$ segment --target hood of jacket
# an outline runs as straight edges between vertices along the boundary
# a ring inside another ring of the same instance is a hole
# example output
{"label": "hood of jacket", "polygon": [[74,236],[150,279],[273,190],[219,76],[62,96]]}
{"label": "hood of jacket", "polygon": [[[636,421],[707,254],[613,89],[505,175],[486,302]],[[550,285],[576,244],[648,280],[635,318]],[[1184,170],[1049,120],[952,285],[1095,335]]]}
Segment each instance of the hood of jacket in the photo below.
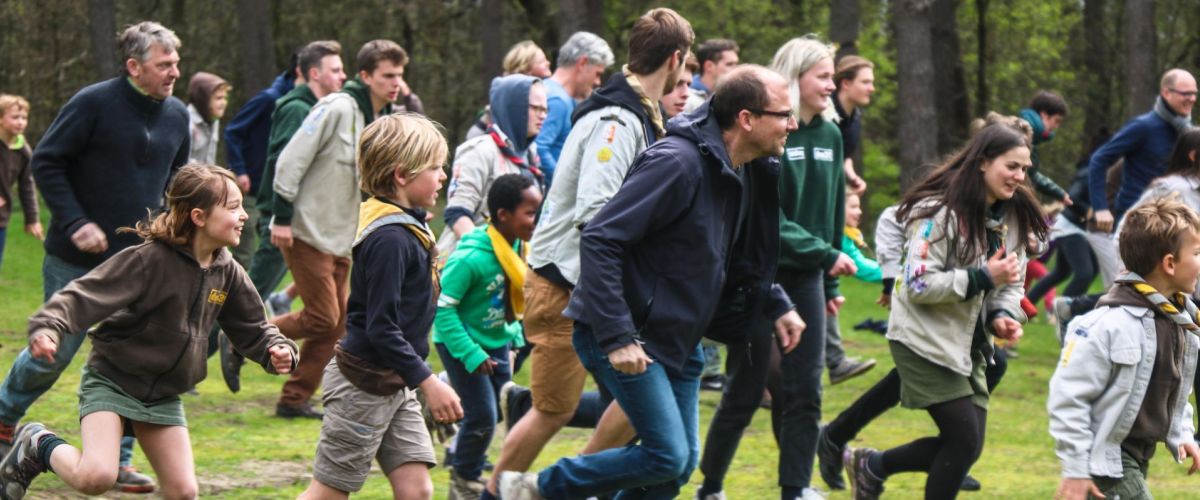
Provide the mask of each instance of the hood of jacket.
{"label": "hood of jacket", "polygon": [[341,92],[345,93],[354,98],[364,118],[364,125],[369,125],[378,116],[391,114],[393,109],[393,103],[387,103],[380,112],[376,115],[371,100],[370,88],[362,82],[358,76],[344,84]]}
{"label": "hood of jacket", "polygon": [[634,113],[641,120],[648,146],[656,141],[655,127],[641,103],[641,97],[628,83],[623,73],[618,72],[609,78],[607,82],[595,91],[586,99],[576,107],[571,117],[572,125],[586,114],[599,109],[612,106],[620,107]]}
{"label": "hood of jacket", "polygon": [[1045,125],[1038,112],[1030,108],[1026,108],[1019,111],[1018,116],[1030,124],[1033,131],[1033,145],[1038,145],[1045,142],[1049,142],[1054,137],[1055,131],[1046,132]]}
{"label": "hood of jacket", "polygon": [[471,249],[486,252],[490,254],[494,254],[494,250],[490,238],[487,233],[487,225],[476,228],[464,235],[457,245],[456,249]]}
{"label": "hood of jacket", "polygon": [[735,172],[720,129],[715,118],[710,113],[710,99],[691,112],[678,115],[667,123],[667,135],[672,136],[677,136],[696,144],[703,156],[710,156],[719,162],[729,175],[738,176]]}
{"label": "hood of jacket", "polygon": [[529,99],[530,89],[533,84],[540,81],[538,78],[521,74],[514,74],[493,79],[490,87],[489,98],[490,113],[494,124],[508,138],[516,154],[522,157],[526,156],[529,145],[533,140],[528,134]]}
{"label": "hood of jacket", "polygon": [[188,101],[190,105],[194,107],[205,122],[211,122],[216,118],[211,115],[211,109],[210,102],[213,95],[222,86],[228,87],[228,83],[220,77],[214,74],[206,72],[197,72],[191,78],[188,85]]}
{"label": "hood of jacket", "polygon": [[275,106],[276,110],[281,109],[291,102],[298,101],[305,103],[310,108],[318,102],[318,99],[307,84],[296,86],[277,100]]}
{"label": "hood of jacket", "polygon": [[295,80],[294,75],[290,75],[290,71],[286,71],[275,77],[271,84],[270,88],[276,91],[281,96],[291,91],[295,86]]}

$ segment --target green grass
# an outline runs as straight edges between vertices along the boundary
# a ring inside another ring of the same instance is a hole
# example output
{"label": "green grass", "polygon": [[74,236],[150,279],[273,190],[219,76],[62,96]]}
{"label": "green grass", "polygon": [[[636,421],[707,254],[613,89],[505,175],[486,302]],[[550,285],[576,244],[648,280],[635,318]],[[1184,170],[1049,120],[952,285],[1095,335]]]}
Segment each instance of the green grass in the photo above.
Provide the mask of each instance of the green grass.
{"label": "green grass", "polygon": [[[211,377],[199,386],[200,397],[184,396],[198,473],[204,495],[225,498],[294,498],[308,483],[319,427],[318,422],[281,420],[271,417],[282,379],[250,367],[243,371],[243,392],[231,395],[224,387],[215,357],[208,366]],[[1027,327],[1019,358],[1011,361],[1008,373],[991,402],[986,448],[973,473],[985,485],[981,493],[964,493],[962,498],[1051,498],[1058,483],[1059,467],[1047,429],[1045,402],[1047,382],[1058,356],[1052,328],[1040,319]],[[25,343],[25,320],[41,304],[41,247],[16,225],[9,230],[8,245],[0,275],[0,369],[6,370]],[[884,339],[873,333],[852,331],[850,326],[867,317],[884,318],[885,312],[873,304],[878,287],[847,280],[842,287],[849,299],[840,320],[849,355],[878,359],[876,370],[838,386],[826,386],[824,410],[828,421],[892,367]],[[777,453],[770,431],[768,412],[761,410],[747,431],[725,485],[730,498],[777,498]],[[33,406],[27,420],[45,422],[73,444],[80,444],[76,395],[80,367],[85,358],[82,352],[55,387]],[[854,446],[890,447],[936,432],[925,413],[897,408],[879,419],[858,436]],[[1149,483],[1157,498],[1194,498],[1195,481],[1160,448],[1153,462]],[[576,454],[587,441],[587,431],[567,428],[543,453],[536,466],[544,467],[559,457]],[[889,498],[920,498],[925,475],[906,474],[893,477],[887,484]],[[32,498],[77,498],[55,476],[47,473],[34,482]],[[386,498],[391,495],[386,480],[376,471],[358,498]],[[701,436],[705,432],[719,397],[713,392],[701,394]],[[446,468],[432,470],[437,498],[445,498],[448,479]],[[680,496],[691,498],[702,477],[698,470]],[[491,448],[493,460],[502,440],[502,426]],[[149,467],[139,450],[134,463],[145,471]],[[834,492],[829,498],[850,498],[846,492]],[[527,373],[521,373],[516,380],[527,381]]]}

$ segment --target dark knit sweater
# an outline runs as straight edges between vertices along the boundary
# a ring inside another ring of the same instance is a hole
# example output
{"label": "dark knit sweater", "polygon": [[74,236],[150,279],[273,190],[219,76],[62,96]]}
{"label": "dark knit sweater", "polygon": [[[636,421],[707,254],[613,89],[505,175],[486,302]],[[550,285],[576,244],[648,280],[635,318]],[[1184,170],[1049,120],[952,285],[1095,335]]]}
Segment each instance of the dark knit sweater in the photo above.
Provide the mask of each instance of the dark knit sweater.
{"label": "dark knit sweater", "polygon": [[[117,228],[130,226],[147,217],[147,211],[161,208],[166,185],[175,170],[186,163],[190,146],[188,113],[184,104],[173,96],[159,102],[135,88],[123,75],[84,88],[72,97],[60,111],[34,152],[31,162],[34,178],[51,212],[51,222],[45,241],[46,252],[74,265],[92,268],[123,249],[141,243],[135,234],[117,234]],[[106,233],[108,249],[100,254],[83,253],[71,242],[70,235],[89,222],[94,222]]]}

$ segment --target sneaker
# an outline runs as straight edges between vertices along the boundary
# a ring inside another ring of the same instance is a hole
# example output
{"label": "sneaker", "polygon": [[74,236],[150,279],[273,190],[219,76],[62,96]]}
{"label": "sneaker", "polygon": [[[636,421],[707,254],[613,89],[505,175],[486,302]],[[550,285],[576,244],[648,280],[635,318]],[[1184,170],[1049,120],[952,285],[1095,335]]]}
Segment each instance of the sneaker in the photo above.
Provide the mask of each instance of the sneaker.
{"label": "sneaker", "polygon": [[323,419],[323,413],[315,408],[311,403],[306,402],[298,405],[293,405],[281,403],[277,403],[276,407],[275,416],[290,419],[299,418],[306,418],[319,420]]}
{"label": "sneaker", "polygon": [[46,469],[37,455],[37,449],[32,437],[46,429],[41,423],[29,423],[21,426],[14,437],[12,449],[4,457],[0,464],[0,499],[7,500],[14,500],[23,498],[31,482]]}
{"label": "sneaker", "polygon": [[873,359],[862,361],[856,359],[848,358],[843,360],[836,366],[829,370],[829,377],[831,385],[835,385],[860,375],[869,371],[876,365],[876,361]]}
{"label": "sneaker", "polygon": [[980,482],[975,478],[968,474],[969,475],[965,476],[960,487],[960,490],[965,491],[980,491],[982,486]]}
{"label": "sneaker", "polygon": [[11,449],[13,444],[13,440],[16,430],[16,425],[10,425],[0,422],[0,457],[6,456]]}
{"label": "sneaker", "polygon": [[726,497],[723,491],[719,491],[714,493],[710,493],[702,496],[702,488],[698,488],[696,492],[695,500],[726,500]]}
{"label": "sneaker", "polygon": [[448,492],[448,500],[478,500],[482,494],[486,485],[484,481],[477,479],[472,480],[459,477],[452,468],[450,471],[450,486]]}
{"label": "sneaker", "polygon": [[722,391],[725,385],[726,377],[719,374],[714,376],[704,377],[701,379],[700,390],[716,391]]}
{"label": "sneaker", "polygon": [[141,473],[131,466],[120,466],[118,473],[117,480],[113,487],[113,490],[129,493],[150,493],[154,491],[156,486],[154,480],[150,476]]}
{"label": "sneaker", "polygon": [[527,473],[511,471],[502,471],[499,478],[498,497],[504,500],[540,500],[543,498],[540,494],[537,483],[538,475],[535,473]]}
{"label": "sneaker", "polygon": [[799,500],[826,500],[826,496],[818,490],[813,488],[804,488],[800,497],[799,496]]}
{"label": "sneaker", "polygon": [[846,486],[843,476],[843,467],[842,458],[844,451],[844,446],[837,445],[830,439],[827,433],[827,425],[821,425],[817,439],[817,449],[816,454],[819,464],[819,474],[828,487],[833,490],[844,490]]}
{"label": "sneaker", "polygon": [[231,392],[236,393],[240,391],[240,370],[245,361],[244,357],[234,349],[232,343],[222,331],[218,338],[220,363],[223,378],[227,386]]}
{"label": "sneaker", "polygon": [[270,317],[280,316],[291,312],[292,299],[282,292],[273,292],[268,297],[265,303],[268,315]]}
{"label": "sneaker", "polygon": [[1068,325],[1073,316],[1071,312],[1071,306],[1074,299],[1072,297],[1062,296],[1055,299],[1053,303],[1053,312],[1056,323],[1056,331],[1060,346],[1064,344],[1064,339]]}
{"label": "sneaker", "polygon": [[844,465],[850,482],[852,498],[856,500],[877,500],[884,491],[884,481],[873,474],[867,469],[867,459],[877,450],[870,448],[863,448],[853,449],[847,448],[843,456]]}

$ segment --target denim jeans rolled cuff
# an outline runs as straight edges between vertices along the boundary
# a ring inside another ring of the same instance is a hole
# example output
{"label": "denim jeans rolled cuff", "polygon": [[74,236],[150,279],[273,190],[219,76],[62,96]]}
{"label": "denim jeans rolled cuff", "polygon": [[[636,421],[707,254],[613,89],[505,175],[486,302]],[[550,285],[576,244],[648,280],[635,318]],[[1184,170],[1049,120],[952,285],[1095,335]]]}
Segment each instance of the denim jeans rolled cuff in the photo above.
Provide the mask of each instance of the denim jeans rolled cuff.
{"label": "denim jeans rolled cuff", "polygon": [[602,385],[608,388],[626,413],[641,442],[637,444],[580,457],[564,458],[539,473],[539,489],[545,498],[583,498],[622,492],[621,498],[675,498],[697,464],[699,455],[698,416],[699,380],[704,361],[701,349],[698,345],[677,375],[671,373],[659,363],[650,364],[644,372],[636,375],[623,374],[615,370],[587,327],[577,322],[573,342],[582,363]]}
{"label": "denim jeans rolled cuff", "polygon": [[782,355],[780,363],[780,386],[772,391],[773,400],[772,415],[779,442],[780,455],[778,467],[779,485],[785,487],[806,488],[810,486],[820,423],[822,398],[822,377],[825,367],[824,351],[826,327],[824,272],[818,269],[801,273],[790,273],[780,279],[801,318],[807,326],[799,344],[792,352]]}
{"label": "denim jeans rolled cuff", "polygon": [[491,359],[497,362],[493,375],[478,375],[468,372],[461,361],[453,357],[443,343],[434,343],[453,388],[460,398],[464,414],[457,434],[452,466],[458,477],[471,480],[481,477],[486,459],[486,452],[492,440],[499,415],[498,397],[500,388],[512,377],[508,346],[486,351]]}

